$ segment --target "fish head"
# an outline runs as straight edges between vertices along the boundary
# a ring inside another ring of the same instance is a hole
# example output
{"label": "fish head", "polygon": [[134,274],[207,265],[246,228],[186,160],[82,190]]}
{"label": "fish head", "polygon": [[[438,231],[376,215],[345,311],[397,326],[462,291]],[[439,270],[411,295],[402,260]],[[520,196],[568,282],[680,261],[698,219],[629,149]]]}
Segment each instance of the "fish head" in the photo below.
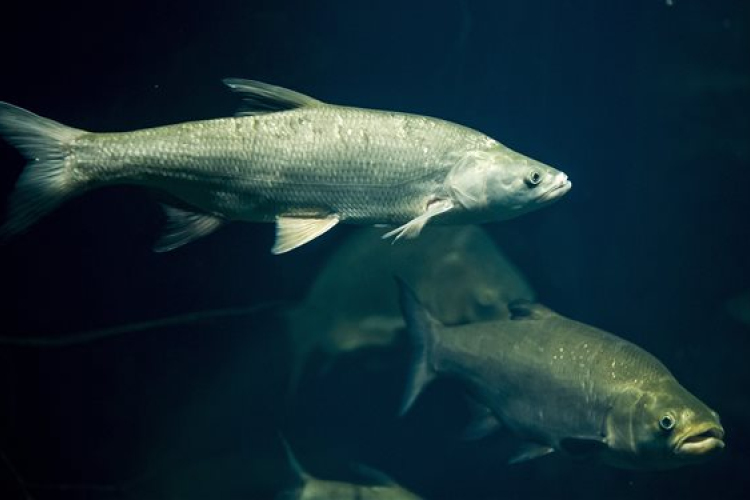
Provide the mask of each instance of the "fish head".
{"label": "fish head", "polygon": [[488,213],[486,219],[509,219],[545,206],[559,199],[573,187],[566,174],[554,168],[497,144],[488,149],[469,153],[461,158],[451,171],[447,179],[447,187],[455,202],[468,211]]}
{"label": "fish head", "polygon": [[705,461],[717,456],[725,448],[724,437],[725,433],[720,421],[718,413],[708,407],[674,380],[667,380],[657,385],[657,387],[644,392],[636,405],[632,406],[629,425],[626,432],[628,439],[622,440],[627,443],[629,458],[625,466],[629,468],[648,469],[668,469]]}

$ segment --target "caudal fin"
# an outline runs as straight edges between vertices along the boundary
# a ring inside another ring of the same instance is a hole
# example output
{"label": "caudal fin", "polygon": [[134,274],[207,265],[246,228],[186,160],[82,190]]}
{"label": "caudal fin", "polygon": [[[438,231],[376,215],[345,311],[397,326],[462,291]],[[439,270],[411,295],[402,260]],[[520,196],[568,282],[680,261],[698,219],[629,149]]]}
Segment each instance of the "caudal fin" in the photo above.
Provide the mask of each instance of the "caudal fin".
{"label": "caudal fin", "polygon": [[410,408],[421,392],[437,375],[432,365],[434,353],[435,337],[436,330],[442,326],[438,320],[433,317],[419,301],[416,295],[406,283],[400,278],[396,277],[399,288],[399,296],[402,313],[406,322],[407,330],[412,351],[412,358],[407,381],[407,385],[399,415],[404,415]]}
{"label": "caudal fin", "polygon": [[17,182],[15,188],[10,197],[7,221],[0,228],[0,239],[6,239],[25,230],[39,219],[52,211],[77,192],[68,174],[68,146],[75,138],[87,132],[77,129],[71,128],[18,107],[4,102],[0,102],[0,135],[19,150],[29,161]]}

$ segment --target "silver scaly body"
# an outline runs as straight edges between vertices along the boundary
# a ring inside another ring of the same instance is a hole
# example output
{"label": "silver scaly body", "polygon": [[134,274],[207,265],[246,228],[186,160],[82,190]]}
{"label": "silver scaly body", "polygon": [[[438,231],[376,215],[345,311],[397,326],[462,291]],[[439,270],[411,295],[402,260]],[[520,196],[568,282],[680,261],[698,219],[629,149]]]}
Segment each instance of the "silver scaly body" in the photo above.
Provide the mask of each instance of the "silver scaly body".
{"label": "silver scaly body", "polygon": [[122,133],[89,133],[78,138],[69,146],[74,159],[71,166],[78,180],[98,186],[127,183],[162,189],[197,208],[229,219],[261,222],[274,221],[276,216],[320,217],[337,213],[342,221],[366,224],[401,224],[423,214],[426,196],[444,191],[443,182],[450,169],[463,154],[491,146],[495,141],[484,135],[453,123],[427,117],[336,106],[311,106],[275,113],[200,121]]}
{"label": "silver scaly body", "polygon": [[226,221],[236,220],[277,223],[275,253],[283,253],[303,245],[341,223],[399,225],[384,236],[415,238],[428,222],[459,224],[511,218],[550,203],[565,194],[571,186],[565,174],[511,150],[484,134],[447,121],[409,114],[330,105],[293,91],[258,82],[228,78],[227,85],[242,94],[250,109],[235,117],[191,122],[120,133],[94,133],[71,128],[0,101],[0,133],[31,160],[11,196],[8,222],[0,229],[0,235],[9,236],[19,233],[70,198],[102,186],[127,184],[143,186],[165,194],[168,226],[155,248],[160,251],[171,250],[216,230]]}

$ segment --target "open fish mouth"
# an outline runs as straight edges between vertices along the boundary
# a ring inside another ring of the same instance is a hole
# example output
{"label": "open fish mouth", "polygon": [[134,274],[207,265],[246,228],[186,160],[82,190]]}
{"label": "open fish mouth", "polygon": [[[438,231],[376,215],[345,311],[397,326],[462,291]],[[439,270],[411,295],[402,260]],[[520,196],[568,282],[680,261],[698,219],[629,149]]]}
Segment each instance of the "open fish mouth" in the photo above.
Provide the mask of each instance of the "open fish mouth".
{"label": "open fish mouth", "polygon": [[572,185],[566,174],[560,172],[556,177],[556,182],[552,187],[540,195],[536,200],[540,202],[546,202],[554,200],[564,195],[571,189]]}
{"label": "open fish mouth", "polygon": [[698,457],[719,452],[725,447],[724,439],[724,430],[720,427],[710,427],[699,433],[689,435],[680,441],[674,451],[679,455],[690,457]]}

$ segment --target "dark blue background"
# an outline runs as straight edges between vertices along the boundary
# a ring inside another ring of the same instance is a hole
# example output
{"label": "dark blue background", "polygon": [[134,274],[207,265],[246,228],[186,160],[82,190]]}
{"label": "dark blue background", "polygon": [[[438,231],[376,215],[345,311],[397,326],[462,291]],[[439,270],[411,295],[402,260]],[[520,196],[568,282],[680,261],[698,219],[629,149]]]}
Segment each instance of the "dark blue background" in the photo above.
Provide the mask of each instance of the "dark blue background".
{"label": "dark blue background", "polygon": [[[292,415],[279,409],[285,369],[271,316],[137,334],[64,349],[0,348],[0,449],[27,481],[40,484],[89,484],[89,489],[34,488],[36,498],[257,498],[277,489],[283,462],[274,428],[288,428],[309,456],[323,456],[308,467],[320,475],[345,476],[330,456],[349,455],[388,471],[404,484],[430,498],[666,498],[729,498],[747,495],[750,445],[750,331],[726,315],[726,301],[750,288],[750,4],[741,0],[635,0],[627,2],[564,0],[415,2],[407,1],[281,1],[22,4],[2,15],[0,98],[75,127],[98,131],[126,130],[233,114],[239,100],[220,83],[227,76],[246,77],[289,87],[328,102],[419,113],[448,119],[483,131],[511,147],[567,172],[575,187],[558,205],[487,229],[526,274],[544,302],[563,313],[631,339],[662,359],[686,386],[721,413],[727,432],[728,451],[715,462],[676,471],[640,474],[552,458],[516,467],[506,467],[490,443],[458,444],[449,432],[464,416],[451,387],[431,391],[425,403],[402,422],[394,418],[404,360],[376,379],[358,374],[354,365],[309,396]],[[272,225],[234,224],[179,251],[158,255],[150,250],[163,221],[159,208],[147,193],[128,187],[102,189],[73,201],[0,250],[1,333],[7,336],[64,335],[84,330],[203,309],[301,298],[314,275],[351,230],[341,227],[290,255],[271,257]],[[6,200],[25,161],[4,142],[0,146],[0,196]],[[8,467],[0,468],[0,487],[12,498],[22,495]]]}

